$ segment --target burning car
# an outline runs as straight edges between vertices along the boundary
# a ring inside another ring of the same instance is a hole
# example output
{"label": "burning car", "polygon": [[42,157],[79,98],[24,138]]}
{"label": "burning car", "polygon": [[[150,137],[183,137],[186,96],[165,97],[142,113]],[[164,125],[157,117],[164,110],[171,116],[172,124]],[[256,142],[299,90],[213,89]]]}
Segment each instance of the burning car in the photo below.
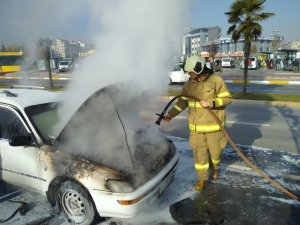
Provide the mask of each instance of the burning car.
{"label": "burning car", "polygon": [[36,191],[45,194],[53,207],[57,207],[65,218],[69,221],[78,224],[91,224],[99,217],[115,217],[124,218],[133,217],[156,201],[173,179],[178,159],[178,154],[173,143],[156,130],[150,127],[143,127],[134,123],[134,119],[127,117],[126,109],[132,109],[129,102],[125,102],[122,98],[125,94],[116,86],[108,86],[92,94],[65,122],[62,128],[59,128],[62,123],[60,114],[62,106],[59,93],[42,90],[8,89],[0,92],[0,177],[3,181]]}

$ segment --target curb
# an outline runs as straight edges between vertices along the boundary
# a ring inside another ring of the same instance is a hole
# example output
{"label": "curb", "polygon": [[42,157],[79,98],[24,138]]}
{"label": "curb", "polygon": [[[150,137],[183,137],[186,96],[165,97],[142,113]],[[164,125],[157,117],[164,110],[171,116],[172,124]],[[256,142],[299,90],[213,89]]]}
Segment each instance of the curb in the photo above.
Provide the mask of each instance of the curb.
{"label": "curb", "polygon": [[[248,79],[247,84],[258,84],[277,85],[300,85],[300,80],[275,80],[271,79],[273,80],[249,80]],[[48,76],[44,77],[29,77],[27,78],[15,76],[3,76],[5,77],[0,76],[0,80],[3,79],[21,80],[25,79],[32,80],[49,80],[49,78]],[[225,77],[223,77],[225,83],[236,84],[243,84],[243,80],[239,79],[228,79]],[[62,77],[57,75],[53,75],[52,78],[54,80],[70,80],[70,77]]]}
{"label": "curb", "polygon": [[[247,84],[261,84],[278,85],[300,85],[300,81],[296,81],[282,80],[249,80],[248,79]],[[243,84],[243,80],[232,80],[224,79],[225,83],[239,84]]]}
{"label": "curb", "polygon": [[[233,99],[233,102],[242,102],[246,103],[257,102],[264,105],[273,106],[284,106],[288,107],[292,106],[296,107],[300,107],[300,102],[293,102],[277,101],[273,101],[257,100],[239,99]],[[160,100],[170,100],[176,96],[161,96],[157,98]]]}
{"label": "curb", "polygon": [[[49,77],[30,77],[26,78],[22,77],[10,76],[6,76],[4,77],[0,77],[0,80],[3,79],[21,80],[24,80],[22,79],[27,80],[25,79],[32,80],[49,80]],[[70,78],[68,77],[60,77],[56,75],[54,75],[53,77],[52,75],[52,80],[70,80]]]}

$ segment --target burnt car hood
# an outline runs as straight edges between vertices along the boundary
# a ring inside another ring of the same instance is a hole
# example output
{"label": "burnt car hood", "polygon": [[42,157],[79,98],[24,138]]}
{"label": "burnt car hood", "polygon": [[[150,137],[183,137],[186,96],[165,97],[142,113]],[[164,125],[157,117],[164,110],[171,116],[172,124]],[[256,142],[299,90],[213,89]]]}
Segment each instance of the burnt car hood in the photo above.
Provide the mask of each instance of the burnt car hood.
{"label": "burnt car hood", "polygon": [[68,153],[88,160],[94,163],[104,165],[126,175],[131,182],[138,186],[144,183],[159,172],[171,159],[175,154],[175,148],[172,142],[166,139],[164,135],[158,131],[156,127],[144,127],[138,117],[138,113],[137,102],[141,102],[139,96],[132,97],[128,97],[128,86],[118,85],[111,85],[97,91],[88,98],[78,109],[69,120],[56,139],[54,144],[61,150]]}

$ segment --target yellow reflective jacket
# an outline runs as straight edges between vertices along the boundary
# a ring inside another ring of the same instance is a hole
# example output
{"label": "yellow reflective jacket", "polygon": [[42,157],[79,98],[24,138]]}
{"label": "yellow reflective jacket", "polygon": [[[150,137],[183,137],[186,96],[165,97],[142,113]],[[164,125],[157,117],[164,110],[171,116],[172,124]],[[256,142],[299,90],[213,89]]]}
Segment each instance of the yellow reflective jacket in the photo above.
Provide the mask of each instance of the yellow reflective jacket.
{"label": "yellow reflective jacket", "polygon": [[[205,100],[209,102],[209,106],[220,120],[225,127],[225,121],[226,117],[225,106],[232,102],[232,98],[224,81],[220,76],[214,75],[209,75],[204,81],[198,80],[191,80],[187,81],[183,87],[181,95],[193,96],[201,100]],[[189,111],[189,127],[190,131],[194,131],[203,133],[214,132],[222,129],[215,120],[209,113],[207,109],[203,108],[200,103],[200,102],[190,98],[184,97],[180,97],[176,103],[173,107],[168,113],[173,117],[177,116],[177,115],[188,107]]]}

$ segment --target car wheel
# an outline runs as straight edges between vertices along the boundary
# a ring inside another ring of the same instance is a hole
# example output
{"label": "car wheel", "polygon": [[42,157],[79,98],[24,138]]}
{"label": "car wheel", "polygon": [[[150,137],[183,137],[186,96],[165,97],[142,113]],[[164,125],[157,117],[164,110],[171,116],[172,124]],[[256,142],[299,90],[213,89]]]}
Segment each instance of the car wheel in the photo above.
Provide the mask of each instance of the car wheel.
{"label": "car wheel", "polygon": [[98,215],[95,208],[94,203],[86,189],[78,183],[69,180],[62,183],[56,195],[56,199],[58,207],[63,216],[70,222],[75,224],[86,225],[92,224]]}

